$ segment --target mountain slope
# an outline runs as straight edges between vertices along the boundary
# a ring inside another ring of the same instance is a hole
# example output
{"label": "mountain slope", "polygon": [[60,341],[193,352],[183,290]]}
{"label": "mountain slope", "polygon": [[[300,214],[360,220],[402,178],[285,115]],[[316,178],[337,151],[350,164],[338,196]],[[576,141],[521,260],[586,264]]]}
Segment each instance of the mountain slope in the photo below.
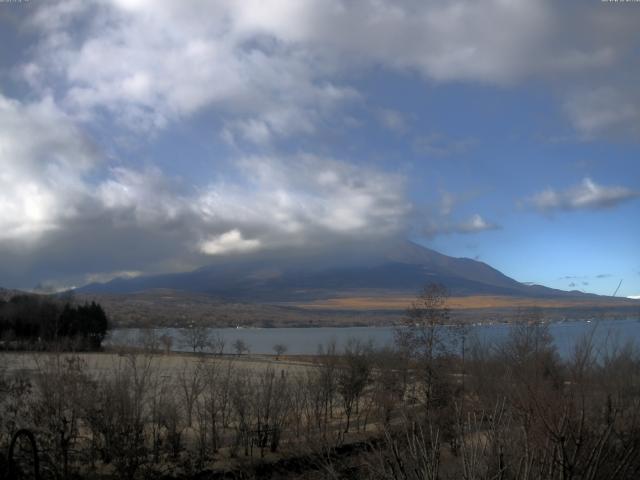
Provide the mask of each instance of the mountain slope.
{"label": "mountain slope", "polygon": [[[125,294],[157,289],[168,289],[207,294],[226,300],[267,303],[307,301],[359,294],[363,292],[393,294],[413,294],[427,283],[434,282],[445,284],[454,296],[492,295],[545,298],[587,296],[580,292],[567,292],[539,286],[531,286],[522,284],[484,263],[467,258],[454,258],[410,242],[398,242],[372,254],[359,257],[354,253],[352,262],[343,260],[320,262],[313,265],[295,261],[241,260],[204,267],[191,272],[130,278],[119,278],[103,284],[91,284],[77,290],[81,294]],[[343,257],[350,258],[349,251]]]}

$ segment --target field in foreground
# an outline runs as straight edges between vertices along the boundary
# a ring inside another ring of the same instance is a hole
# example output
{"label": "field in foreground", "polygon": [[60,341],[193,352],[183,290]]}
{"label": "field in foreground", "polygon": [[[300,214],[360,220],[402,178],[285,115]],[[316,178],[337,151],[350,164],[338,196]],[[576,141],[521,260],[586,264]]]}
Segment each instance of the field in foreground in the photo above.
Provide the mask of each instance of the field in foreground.
{"label": "field in foreground", "polygon": [[[393,349],[377,349],[355,341],[339,352],[328,345],[315,356],[306,358],[159,354],[152,351],[86,354],[60,353],[0,354],[0,479],[10,464],[32,479],[35,465],[25,428],[37,441],[42,479],[224,479],[234,478],[398,480],[509,479],[635,479],[640,471],[640,353],[635,345],[620,343],[595,344],[587,334],[569,358],[560,359],[545,323],[526,321],[510,327],[510,334],[496,345],[468,342],[465,356],[430,348],[434,343],[421,341],[425,332],[439,344],[446,332],[427,322],[407,331],[408,337]],[[20,445],[11,461],[4,456],[13,437]]]}

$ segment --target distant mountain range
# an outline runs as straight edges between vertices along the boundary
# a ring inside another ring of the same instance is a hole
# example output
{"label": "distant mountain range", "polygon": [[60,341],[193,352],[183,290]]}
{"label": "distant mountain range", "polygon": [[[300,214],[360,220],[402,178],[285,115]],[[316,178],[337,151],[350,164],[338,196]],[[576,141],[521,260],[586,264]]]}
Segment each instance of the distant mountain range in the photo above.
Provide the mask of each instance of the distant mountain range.
{"label": "distant mountain range", "polygon": [[361,255],[345,253],[336,261],[317,262],[313,265],[302,262],[274,260],[240,260],[204,267],[191,272],[114,279],[105,283],[93,283],[75,290],[81,294],[131,294],[160,289],[211,295],[224,301],[277,304],[316,301],[330,298],[381,294],[386,295],[413,295],[427,283],[435,282],[445,285],[453,296],[499,296],[537,298],[598,297],[577,291],[568,292],[537,285],[522,284],[485,263],[467,258],[454,258],[408,241],[385,246],[382,250]]}

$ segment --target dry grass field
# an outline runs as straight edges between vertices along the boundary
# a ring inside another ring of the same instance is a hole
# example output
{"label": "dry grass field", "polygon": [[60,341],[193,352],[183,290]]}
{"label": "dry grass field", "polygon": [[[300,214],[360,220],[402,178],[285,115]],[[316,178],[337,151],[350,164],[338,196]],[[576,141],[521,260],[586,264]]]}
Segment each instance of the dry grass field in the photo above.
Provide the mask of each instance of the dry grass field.
{"label": "dry grass field", "polygon": [[[186,353],[154,354],[139,352],[135,355],[140,361],[143,359],[149,362],[152,368],[164,376],[171,378],[176,377],[186,371],[190,372],[200,365],[209,365],[213,363],[224,367],[230,363],[235,367],[257,374],[264,371],[270,367],[278,371],[294,374],[302,373],[314,366],[311,362],[289,356],[279,360],[272,356],[266,355],[226,355],[222,356],[204,355]],[[0,352],[0,370],[9,373],[33,373],[45,371],[47,366],[53,361],[64,363],[65,358],[79,358],[85,366],[88,373],[99,376],[103,374],[107,375],[111,372],[120,371],[130,360],[133,351],[122,351],[118,352],[90,353],[60,353],[28,352]]]}
{"label": "dry grass field", "polygon": [[[457,310],[512,308],[529,308],[534,307],[555,309],[560,308],[595,308],[629,306],[639,306],[637,302],[628,299],[605,297],[595,297],[591,299],[569,297],[557,299],[496,296],[478,296],[450,297],[447,302],[450,309]],[[305,303],[299,303],[294,306],[299,308],[323,310],[396,310],[403,311],[415,300],[415,296],[389,296],[365,296],[339,297]]]}

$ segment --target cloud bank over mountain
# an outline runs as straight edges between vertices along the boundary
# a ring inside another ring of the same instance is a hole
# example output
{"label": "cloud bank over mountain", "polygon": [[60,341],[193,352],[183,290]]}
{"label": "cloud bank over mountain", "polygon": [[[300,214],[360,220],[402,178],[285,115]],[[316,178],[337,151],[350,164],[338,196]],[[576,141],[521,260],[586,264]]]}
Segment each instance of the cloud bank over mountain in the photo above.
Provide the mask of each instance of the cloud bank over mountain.
{"label": "cloud bank over mountain", "polygon": [[[312,0],[290,1],[59,0],[3,5],[0,22],[0,254],[7,260],[0,269],[0,283],[24,287],[44,282],[70,285],[125,272],[183,271],[223,256],[265,254],[279,249],[329,249],[347,242],[371,243],[408,236],[428,243],[441,239],[457,255],[491,255],[490,239],[502,238],[505,245],[519,225],[518,200],[541,212],[612,210],[632,207],[638,195],[637,168],[615,175],[603,167],[574,169],[571,165],[586,156],[584,144],[599,144],[593,156],[629,166],[637,156],[637,134],[640,129],[640,66],[633,60],[639,44],[637,7],[543,0],[431,1]],[[527,173],[518,179],[510,169],[523,164]],[[546,160],[526,158],[533,145]]]}

